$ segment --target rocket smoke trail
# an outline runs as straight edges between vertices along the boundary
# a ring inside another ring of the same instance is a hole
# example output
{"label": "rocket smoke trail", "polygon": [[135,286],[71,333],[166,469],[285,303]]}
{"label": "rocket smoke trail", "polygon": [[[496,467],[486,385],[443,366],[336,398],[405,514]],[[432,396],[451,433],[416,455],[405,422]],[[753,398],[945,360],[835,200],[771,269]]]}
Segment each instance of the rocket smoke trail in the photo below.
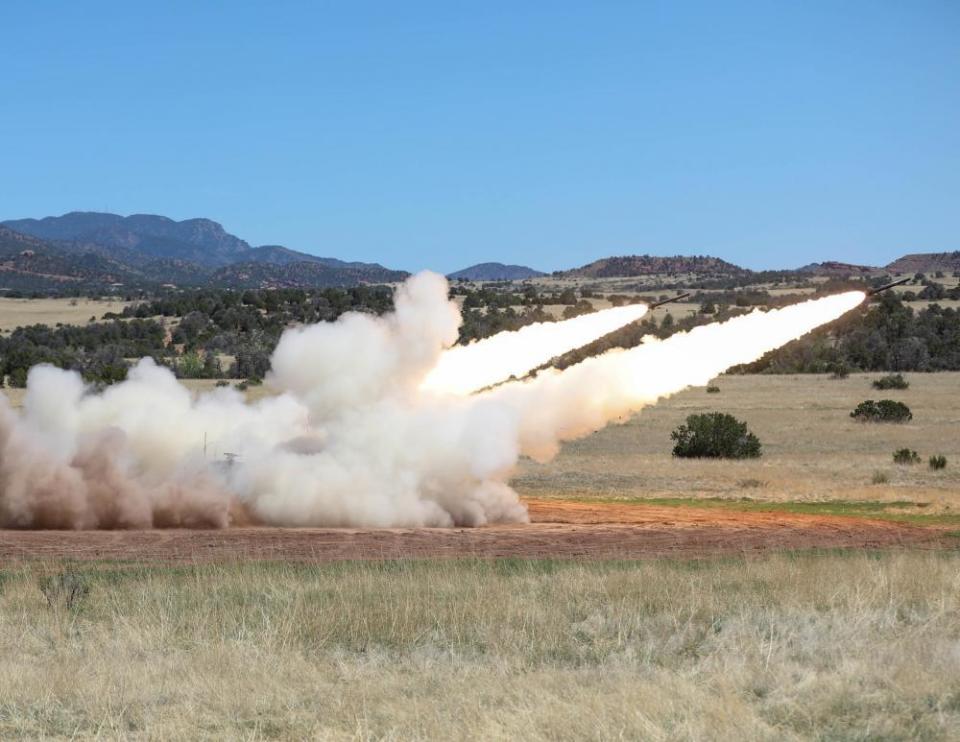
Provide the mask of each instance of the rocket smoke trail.
{"label": "rocket smoke trail", "polygon": [[[732,365],[747,363],[857,306],[865,296],[855,291],[764,313],[760,311],[626,350],[612,351],[569,368],[468,396],[469,391],[527,371],[562,351],[589,342],[642,315],[642,305],[588,322],[560,322],[529,331],[521,360],[515,339],[523,330],[452,350],[461,318],[442,277],[424,272],[408,280],[397,292],[394,312],[382,317],[348,313],[337,321],[287,330],[277,345],[267,381],[277,394],[251,405],[229,387],[194,396],[168,371],[145,358],[132,368],[128,380],[95,394],[86,388],[77,374],[42,365],[31,370],[23,410],[14,412],[0,396],[0,527],[134,528],[170,526],[225,527],[238,512],[263,523],[290,526],[446,526],[525,521],[527,512],[507,482],[521,454],[544,460],[556,453],[560,442],[588,434],[616,418],[692,385],[703,384]],[[204,439],[211,450],[238,454],[231,467],[204,456]],[[457,357],[469,358],[462,375],[434,369],[454,368]]]}
{"label": "rocket smoke trail", "polygon": [[562,354],[588,344],[594,340],[642,318],[648,310],[644,303],[603,310],[556,323],[550,322],[536,323],[511,332],[504,332],[465,346],[458,346],[444,351],[421,384],[421,390],[451,392],[465,394],[479,390],[507,379],[512,376],[519,377]]}
{"label": "rocket smoke trail", "polygon": [[821,325],[845,314],[863,301],[864,293],[855,291],[810,301],[767,312],[756,311],[719,323],[704,325],[662,340],[651,337],[645,338],[643,344],[628,350],[614,350],[586,360],[563,371],[550,370],[523,384],[507,384],[488,393],[491,400],[513,408],[521,421],[518,436],[522,453],[546,461],[556,453],[560,441],[577,438],[601,428],[611,420],[642,408],[688,387],[705,385],[713,378],[731,367],[752,361]]}

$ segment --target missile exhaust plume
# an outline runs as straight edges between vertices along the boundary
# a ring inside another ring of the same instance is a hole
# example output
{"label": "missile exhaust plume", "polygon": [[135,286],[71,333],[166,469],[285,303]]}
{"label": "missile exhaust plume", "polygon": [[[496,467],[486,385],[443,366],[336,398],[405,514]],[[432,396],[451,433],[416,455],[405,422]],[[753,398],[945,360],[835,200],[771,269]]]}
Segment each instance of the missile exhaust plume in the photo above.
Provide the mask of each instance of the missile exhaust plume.
{"label": "missile exhaust plume", "polygon": [[[457,338],[460,316],[442,277],[427,272],[410,278],[397,292],[394,312],[382,317],[347,313],[339,321],[286,330],[275,351],[267,381],[276,394],[251,404],[237,391],[226,387],[195,396],[168,371],[146,358],[131,368],[128,380],[98,393],[86,387],[76,373],[41,365],[30,370],[23,410],[14,410],[0,397],[0,527],[65,528],[221,527],[242,518],[277,526],[438,527],[526,521],[526,510],[507,483],[522,453],[544,460],[555,453],[561,441],[579,437],[690,385],[703,384],[732,365],[749,362],[853,308],[865,297],[860,291],[824,298],[765,313],[757,312],[626,350],[611,351],[569,368],[468,396],[459,388],[422,388]],[[505,341],[475,343],[471,363],[480,368],[514,371],[502,358]],[[581,343],[580,324],[555,323],[565,345]],[[617,324],[638,315],[616,313]],[[560,347],[552,336],[540,349]]]}
{"label": "missile exhaust plume", "polygon": [[465,346],[458,346],[444,351],[421,385],[422,390],[466,395],[512,377],[520,377],[557,356],[585,345],[623,326],[638,320],[646,314],[648,308],[643,303],[606,309],[559,322],[547,322],[532,324],[515,331],[505,331]]}
{"label": "missile exhaust plume", "polygon": [[560,441],[577,438],[599,429],[610,421],[692,386],[701,386],[731,367],[757,360],[765,354],[848,312],[865,300],[864,292],[854,291],[797,304],[766,312],[756,311],[719,323],[704,325],[662,340],[648,336],[641,345],[628,350],[617,349],[588,359],[563,371],[550,370],[523,384],[508,384],[491,391],[489,397],[516,410],[520,423],[519,440],[522,453],[545,461],[557,452]]}

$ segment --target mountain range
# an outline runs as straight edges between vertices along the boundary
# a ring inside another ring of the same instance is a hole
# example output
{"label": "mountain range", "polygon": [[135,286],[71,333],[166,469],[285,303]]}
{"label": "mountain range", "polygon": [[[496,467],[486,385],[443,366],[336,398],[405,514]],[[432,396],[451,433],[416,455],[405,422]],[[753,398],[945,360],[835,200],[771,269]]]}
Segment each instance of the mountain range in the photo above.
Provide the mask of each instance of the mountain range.
{"label": "mountain range", "polygon": [[128,216],[95,212],[73,212],[57,217],[10,220],[0,223],[0,283],[7,287],[30,284],[39,289],[67,284],[116,283],[135,285],[166,283],[189,286],[213,285],[239,288],[352,286],[361,283],[380,283],[400,281],[409,274],[373,263],[350,262],[316,256],[277,245],[253,246],[226,231],[218,222],[202,218],[177,221],[158,215],[139,214]]}
{"label": "mountain range", "polygon": [[[177,221],[164,216],[145,214],[127,216],[97,212],[72,212],[61,216],[0,221],[0,289],[49,291],[69,288],[89,289],[108,285],[145,288],[166,284],[187,287],[211,286],[237,288],[309,288],[399,282],[409,273],[388,268],[376,263],[350,262],[328,257],[320,257],[279,245],[253,246],[227,231],[218,222],[202,218]],[[554,275],[571,278],[604,278],[672,274],[696,274],[700,276],[744,276],[753,272],[712,256],[675,256],[627,255],[604,258]],[[908,254],[882,268],[827,261],[804,266],[795,272],[834,277],[960,270],[960,251],[955,252]],[[476,281],[522,280],[546,275],[526,266],[490,262],[477,264],[449,274],[449,278]]]}

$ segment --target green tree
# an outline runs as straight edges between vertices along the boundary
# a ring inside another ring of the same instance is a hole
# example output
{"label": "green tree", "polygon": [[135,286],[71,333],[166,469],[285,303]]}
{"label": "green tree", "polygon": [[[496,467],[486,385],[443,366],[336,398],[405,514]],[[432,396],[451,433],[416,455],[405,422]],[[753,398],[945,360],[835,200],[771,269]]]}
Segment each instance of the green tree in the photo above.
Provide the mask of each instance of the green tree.
{"label": "green tree", "polygon": [[728,458],[732,459],[755,458],[761,456],[761,444],[758,438],[747,429],[747,424],[726,413],[713,412],[687,416],[686,423],[681,425],[671,433],[671,438],[675,443],[672,455],[683,458]]}
{"label": "green tree", "polygon": [[202,377],[204,368],[204,360],[197,351],[189,351],[182,356],[178,361],[176,365],[177,375],[182,378],[196,379]]}
{"label": "green tree", "polygon": [[27,384],[28,369],[24,367],[18,367],[11,370],[8,379],[9,385],[14,388],[25,388]]}

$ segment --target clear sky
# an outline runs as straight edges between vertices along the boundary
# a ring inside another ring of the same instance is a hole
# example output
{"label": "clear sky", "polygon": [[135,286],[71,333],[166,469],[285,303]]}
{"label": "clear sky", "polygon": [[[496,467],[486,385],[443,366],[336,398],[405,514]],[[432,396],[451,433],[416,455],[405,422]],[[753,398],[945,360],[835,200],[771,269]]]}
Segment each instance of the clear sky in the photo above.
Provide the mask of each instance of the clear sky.
{"label": "clear sky", "polygon": [[905,252],[960,250],[960,1],[787,2],[363,2],[169,2],[7,0],[0,5],[0,218],[38,217],[77,209],[210,217],[253,244],[279,244],[323,255],[381,262],[392,267],[449,271],[480,261],[517,262],[546,270],[573,267],[610,254],[714,254],[750,267],[792,267],[823,258],[881,265]]}

